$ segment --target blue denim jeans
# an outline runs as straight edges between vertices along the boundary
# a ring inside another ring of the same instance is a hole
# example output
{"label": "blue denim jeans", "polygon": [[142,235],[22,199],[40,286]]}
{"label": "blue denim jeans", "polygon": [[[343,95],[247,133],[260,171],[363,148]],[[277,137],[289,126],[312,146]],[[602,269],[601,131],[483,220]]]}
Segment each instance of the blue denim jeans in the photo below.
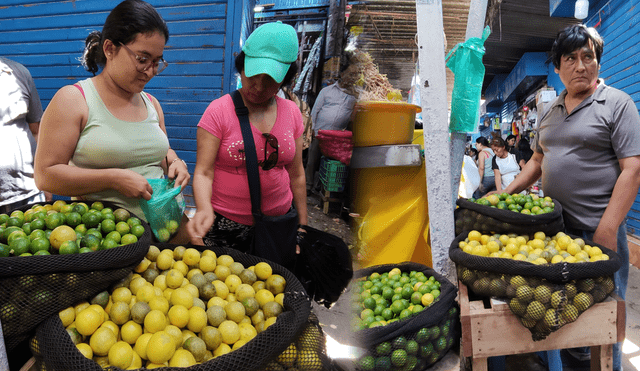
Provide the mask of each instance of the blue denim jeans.
{"label": "blue denim jeans", "polygon": [[481,184],[483,188],[482,192],[479,187],[474,193],[472,197],[476,199],[480,198],[490,191],[496,190],[495,181],[495,177],[493,176],[484,176],[482,181]]}
{"label": "blue denim jeans", "polygon": [[[614,292],[624,300],[625,300],[629,274],[629,251],[627,239],[626,224],[626,218],[621,224],[618,230],[617,239],[617,253],[620,257],[622,261],[622,267],[614,274],[615,288]],[[622,354],[621,343],[616,343],[613,347],[613,370],[617,371],[621,370],[621,358]],[[567,233],[579,236],[587,240],[593,240],[594,231],[582,230],[566,228]],[[588,353],[590,348],[578,348],[573,351],[576,352]]]}

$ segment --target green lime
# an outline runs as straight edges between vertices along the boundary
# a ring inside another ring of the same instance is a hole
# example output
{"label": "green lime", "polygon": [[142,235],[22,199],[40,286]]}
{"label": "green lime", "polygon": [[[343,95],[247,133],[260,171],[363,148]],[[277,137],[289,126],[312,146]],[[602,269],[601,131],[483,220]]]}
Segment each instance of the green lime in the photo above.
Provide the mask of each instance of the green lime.
{"label": "green lime", "polygon": [[114,220],[109,219],[105,219],[101,221],[101,231],[103,234],[107,234],[111,232],[115,231],[116,227],[116,222],[115,224]]}
{"label": "green lime", "polygon": [[373,310],[374,311],[374,315],[379,316],[381,316],[383,309],[389,309],[384,306],[379,304],[375,306]]}
{"label": "green lime", "polygon": [[87,205],[84,203],[78,203],[73,207],[72,211],[75,212],[79,213],[80,215],[84,215],[89,209]]}
{"label": "green lime", "polygon": [[35,254],[39,251],[49,251],[50,249],[50,244],[49,240],[48,240],[43,237],[39,237],[32,240],[30,246],[30,252],[34,254]]}
{"label": "green lime", "polygon": [[418,287],[418,291],[416,291],[422,295],[423,295],[427,293],[430,293],[432,289],[431,285],[428,283],[424,283]]}
{"label": "green lime", "polygon": [[101,246],[101,242],[99,238],[96,236],[92,234],[87,234],[82,237],[80,244],[80,247],[88,247],[92,249],[94,251],[100,250]]}
{"label": "green lime", "polygon": [[136,224],[131,227],[130,233],[134,235],[138,238],[142,237],[145,231],[144,226],[143,226],[140,224]]}
{"label": "green lime", "polygon": [[405,309],[404,304],[401,300],[395,300],[397,301],[393,301],[390,307],[391,309],[395,315],[400,315],[401,312]]}
{"label": "green lime", "polygon": [[392,364],[391,366],[391,361],[390,357],[384,356],[382,357],[378,357],[375,361],[375,370],[380,371],[382,371],[391,370]]}
{"label": "green lime", "polygon": [[102,235],[100,231],[96,228],[91,228],[86,231],[85,235],[93,235],[100,239],[102,239]]}
{"label": "green lime", "polygon": [[358,364],[361,370],[366,371],[373,371],[375,368],[375,358],[372,356],[368,355],[363,357],[358,360]]}
{"label": "green lime", "polygon": [[135,225],[141,225],[142,223],[140,219],[136,217],[131,217],[126,220],[126,221],[129,226],[132,227]]}
{"label": "green lime", "polygon": [[388,342],[382,342],[376,346],[376,354],[382,356],[390,354],[392,350],[392,347],[390,343]]}
{"label": "green lime", "polygon": [[99,212],[95,211],[89,211],[82,215],[82,222],[89,229],[98,227],[101,221],[101,215]]}
{"label": "green lime", "polygon": [[139,240],[138,239],[135,235],[129,233],[122,236],[121,241],[120,240],[121,245],[127,245],[135,243]]}
{"label": "green lime", "polygon": [[105,213],[103,209],[103,212],[101,212],[102,216],[102,220],[108,220],[106,219],[113,220],[115,223],[115,217],[112,212],[109,212]]}
{"label": "green lime", "polygon": [[51,255],[51,253],[49,251],[45,250],[40,250],[38,251],[33,254],[34,256],[43,255]]}
{"label": "green lime", "polygon": [[115,227],[115,230],[120,233],[121,236],[125,236],[124,235],[129,233],[130,231],[130,227],[126,222],[122,221],[119,222],[118,221]]}
{"label": "green lime", "polygon": [[95,210],[100,211],[104,209],[104,205],[103,203],[99,201],[92,202],[91,209]]}
{"label": "green lime", "polygon": [[410,299],[413,293],[414,293],[413,288],[409,285],[402,287],[402,289],[401,294],[404,299]]}
{"label": "green lime", "polygon": [[364,307],[372,310],[374,309],[376,305],[376,300],[371,297],[369,297],[363,300],[363,305]]}
{"label": "green lime", "polygon": [[9,218],[9,215],[5,214],[7,213],[3,213],[1,214],[0,215],[0,224],[3,224],[7,222]]}
{"label": "green lime", "polygon": [[417,342],[421,344],[425,343],[429,340],[430,336],[430,332],[428,328],[422,328],[417,332],[415,337]]}
{"label": "green lime", "polygon": [[384,308],[381,313],[381,315],[384,319],[388,321],[394,317],[394,313],[391,308]]}
{"label": "green lime", "polygon": [[77,227],[78,225],[82,223],[82,217],[79,213],[75,212],[71,212],[66,215],[65,220],[66,218],[66,224],[73,228]]}
{"label": "green lime", "polygon": [[391,361],[393,365],[397,367],[401,367],[405,365],[407,361],[407,352],[403,349],[397,349],[395,350],[394,350],[391,356]]}
{"label": "green lime", "polygon": [[22,220],[16,217],[9,217],[6,223],[7,227],[15,226],[16,227],[20,227],[24,224]]}
{"label": "green lime", "polygon": [[399,316],[400,319],[403,319],[412,315],[413,314],[412,310],[407,308],[407,309],[402,310]]}
{"label": "green lime", "polygon": [[52,230],[59,226],[63,224],[64,222],[62,215],[63,214],[55,213],[49,214],[45,219],[45,224],[47,228],[47,229]]}
{"label": "green lime", "polygon": [[432,296],[433,294],[434,300],[438,298],[441,293],[440,290],[436,289],[434,290],[432,290],[431,292]]}
{"label": "green lime", "polygon": [[417,355],[419,349],[419,345],[417,341],[415,340],[409,340],[406,345],[405,349],[408,355]]}
{"label": "green lime", "polygon": [[[157,230],[156,235],[156,236],[160,242],[168,242],[171,236],[170,232],[165,228],[161,228]],[[366,282],[371,282],[369,281],[368,281]]]}
{"label": "green lime", "polygon": [[32,232],[33,231],[36,230],[43,230],[47,227],[46,226],[44,218],[36,218],[30,223]]}
{"label": "green lime", "polygon": [[404,349],[407,343],[407,339],[403,336],[399,336],[392,340],[392,345],[394,349]]}
{"label": "green lime", "polygon": [[23,238],[27,238],[28,236],[21,228],[15,227],[19,229],[17,229],[13,231],[8,235],[7,239],[7,243],[10,245],[11,245],[12,241],[16,239]]}
{"label": "green lime", "polygon": [[172,234],[176,233],[178,231],[179,227],[179,222],[175,220],[169,220],[167,223],[166,227],[168,231]]}
{"label": "green lime", "polygon": [[4,244],[0,243],[0,258],[3,257],[7,257],[10,255],[11,249],[9,246]]}
{"label": "green lime", "polygon": [[22,230],[24,231],[26,235],[29,235],[31,233],[32,229],[30,223],[24,223],[22,226]]}
{"label": "green lime", "polygon": [[119,243],[114,240],[110,239],[103,239],[101,245],[101,250],[104,250],[117,247],[119,246]]}
{"label": "green lime", "polygon": [[109,239],[114,241],[118,243],[120,243],[121,239],[121,237],[120,233],[116,231],[112,231],[106,235],[105,239]]}
{"label": "green lime", "polygon": [[447,341],[446,337],[442,336],[436,341],[436,345],[435,346],[438,351],[442,351],[446,349],[447,345]]}
{"label": "green lime", "polygon": [[59,254],[63,255],[68,254],[75,254],[79,252],[78,244],[74,241],[68,240],[70,241],[64,241],[61,245],[59,249]]}
{"label": "green lime", "polygon": [[117,208],[113,213],[115,217],[115,221],[118,222],[125,222],[131,217],[130,212],[125,209],[121,208]]}
{"label": "green lime", "polygon": [[86,234],[87,230],[87,227],[83,224],[79,224],[73,229],[77,232],[79,232],[83,234],[83,235]]}
{"label": "green lime", "polygon": [[425,308],[420,304],[416,304],[414,305],[413,306],[412,313],[416,314],[422,311]]}
{"label": "green lime", "polygon": [[21,237],[19,238],[14,239],[9,243],[9,247],[13,250],[13,254],[17,256],[27,252],[29,252],[30,244],[30,240],[25,237]]}
{"label": "green lime", "polygon": [[379,327],[385,325],[381,322],[379,321],[373,321],[373,322],[369,324],[368,328],[370,328]]}
{"label": "green lime", "polygon": [[93,250],[91,248],[87,247],[83,247],[78,250],[78,253],[84,253],[93,252]]}
{"label": "green lime", "polygon": [[370,291],[372,295],[380,295],[382,292],[382,288],[381,284],[375,284],[371,287]]}
{"label": "green lime", "polygon": [[421,304],[421,302],[422,294],[418,291],[416,291],[412,293],[410,299],[411,304],[417,305],[415,304]]}
{"label": "green lime", "polygon": [[419,356],[422,358],[427,359],[433,354],[434,350],[433,344],[432,343],[428,343],[419,347]]}

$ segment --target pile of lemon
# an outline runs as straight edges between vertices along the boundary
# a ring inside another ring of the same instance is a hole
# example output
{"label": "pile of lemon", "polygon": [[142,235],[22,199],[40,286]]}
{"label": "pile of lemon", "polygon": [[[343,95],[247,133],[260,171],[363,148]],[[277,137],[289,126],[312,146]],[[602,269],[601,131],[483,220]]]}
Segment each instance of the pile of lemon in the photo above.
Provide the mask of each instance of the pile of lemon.
{"label": "pile of lemon", "polygon": [[582,238],[573,238],[561,231],[553,236],[547,236],[543,231],[536,232],[533,236],[512,234],[483,234],[476,230],[469,232],[467,237],[457,245],[465,252],[476,256],[511,259],[530,262],[537,265],[552,264],[564,262],[571,263],[581,263],[608,260],[609,256],[601,251],[599,247],[586,244]]}
{"label": "pile of lemon", "polygon": [[242,346],[274,323],[283,310],[283,301],[286,282],[282,276],[273,273],[271,266],[264,262],[246,268],[227,254],[218,256],[208,249],[203,252],[182,246],[161,251],[152,244],[146,256],[129,277],[121,282],[110,292],[100,293],[89,302],[84,302],[62,310],[58,315],[80,352],[103,367],[112,366],[127,369],[170,367],[187,367],[228,353]]}

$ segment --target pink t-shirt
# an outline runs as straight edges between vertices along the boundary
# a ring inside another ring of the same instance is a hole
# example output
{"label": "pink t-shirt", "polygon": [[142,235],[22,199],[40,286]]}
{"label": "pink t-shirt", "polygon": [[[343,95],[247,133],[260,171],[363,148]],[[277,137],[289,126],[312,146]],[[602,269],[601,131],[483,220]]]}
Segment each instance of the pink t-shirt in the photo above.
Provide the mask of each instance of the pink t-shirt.
{"label": "pink t-shirt", "polygon": [[[252,225],[253,221],[244,150],[244,143],[239,123],[231,96],[227,94],[211,103],[207,108],[198,125],[221,140],[214,167],[214,176],[211,201],[214,210],[225,217],[242,224]],[[267,171],[259,167],[261,190],[261,210],[266,215],[276,216],[285,214],[291,206],[293,198],[287,166],[293,161],[296,151],[295,140],[303,134],[304,129],[301,112],[294,102],[276,97],[277,109],[277,118],[270,133],[277,138],[279,149],[277,166]],[[266,139],[258,129],[251,125],[258,161],[265,161],[265,145],[267,149],[267,157],[275,150],[266,143]]]}

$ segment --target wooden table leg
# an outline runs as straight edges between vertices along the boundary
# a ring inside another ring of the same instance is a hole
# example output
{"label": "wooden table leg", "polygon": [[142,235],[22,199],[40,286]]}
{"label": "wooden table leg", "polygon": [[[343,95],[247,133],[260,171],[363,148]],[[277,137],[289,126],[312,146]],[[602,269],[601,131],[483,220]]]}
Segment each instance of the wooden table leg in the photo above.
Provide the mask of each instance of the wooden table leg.
{"label": "wooden table leg", "polygon": [[479,357],[477,358],[473,358],[472,361],[472,371],[488,371],[488,358],[484,357],[484,358]]}
{"label": "wooden table leg", "polygon": [[612,371],[613,351],[613,344],[609,344],[607,345],[597,346],[593,346],[590,348],[591,356],[591,370],[594,371],[600,370],[605,371]]}

